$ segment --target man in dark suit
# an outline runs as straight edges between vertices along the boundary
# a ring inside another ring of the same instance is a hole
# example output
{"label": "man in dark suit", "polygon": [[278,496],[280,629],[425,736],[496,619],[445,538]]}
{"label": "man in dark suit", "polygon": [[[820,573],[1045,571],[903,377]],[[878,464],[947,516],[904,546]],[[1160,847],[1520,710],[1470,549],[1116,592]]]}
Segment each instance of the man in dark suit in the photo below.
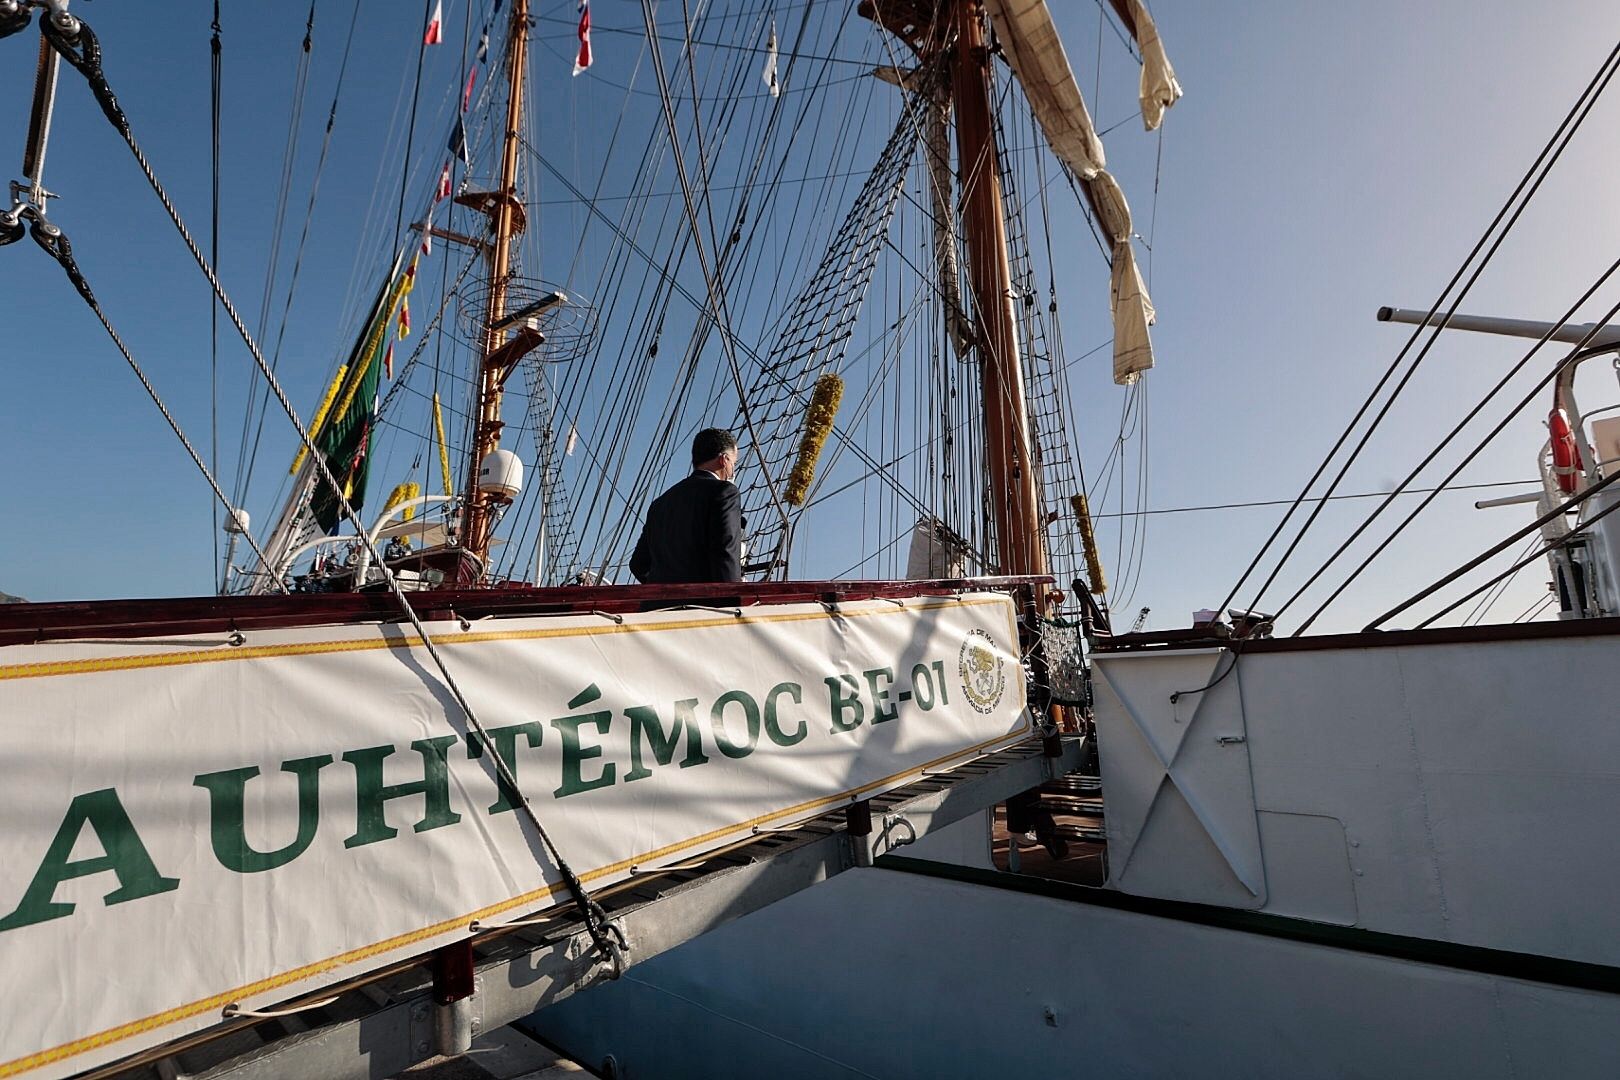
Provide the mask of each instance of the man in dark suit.
{"label": "man in dark suit", "polygon": [[632,574],[644,584],[742,581],[741,555],[742,523],[739,492],[731,481],[736,469],[737,443],[731,432],[713,428],[698,432],[692,446],[693,473],[654,499],[647,512],[644,527],[629,564]]}

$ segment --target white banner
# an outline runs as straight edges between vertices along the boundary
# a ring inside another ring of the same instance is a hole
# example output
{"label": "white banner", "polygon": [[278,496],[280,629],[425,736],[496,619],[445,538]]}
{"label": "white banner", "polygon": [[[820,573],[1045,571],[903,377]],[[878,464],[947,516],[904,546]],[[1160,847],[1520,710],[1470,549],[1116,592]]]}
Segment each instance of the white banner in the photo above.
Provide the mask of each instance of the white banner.
{"label": "white banner", "polygon": [[[0,1075],[68,1075],[218,1023],[227,1004],[257,1009],[467,936],[471,922],[510,919],[567,901],[558,876],[451,705],[419,641],[396,625],[249,632],[238,646],[216,637],[0,647],[0,716],[7,752],[0,792]],[[996,593],[961,597],[747,608],[745,618],[709,611],[490,620],[428,624],[452,672],[562,852],[589,888],[626,878],[632,866],[660,866],[914,780],[922,770],[1015,742],[1031,734],[1011,600]]]}

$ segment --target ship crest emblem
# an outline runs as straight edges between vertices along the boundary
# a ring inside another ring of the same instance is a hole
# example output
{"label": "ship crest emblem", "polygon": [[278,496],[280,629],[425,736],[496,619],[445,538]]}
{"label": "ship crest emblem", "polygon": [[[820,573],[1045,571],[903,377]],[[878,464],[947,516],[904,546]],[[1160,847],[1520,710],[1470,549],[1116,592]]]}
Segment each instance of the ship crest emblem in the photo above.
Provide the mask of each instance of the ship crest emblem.
{"label": "ship crest emblem", "polygon": [[975,629],[969,632],[962,645],[959,656],[959,669],[964,695],[977,712],[989,714],[1002,699],[1006,683],[1003,658],[996,649],[993,639],[983,629]]}

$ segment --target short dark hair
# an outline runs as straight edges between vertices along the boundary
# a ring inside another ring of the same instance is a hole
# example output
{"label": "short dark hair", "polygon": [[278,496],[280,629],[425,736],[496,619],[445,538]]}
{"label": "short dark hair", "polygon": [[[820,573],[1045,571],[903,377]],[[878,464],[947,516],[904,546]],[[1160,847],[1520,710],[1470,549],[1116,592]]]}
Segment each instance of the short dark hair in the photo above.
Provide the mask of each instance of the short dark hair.
{"label": "short dark hair", "polygon": [[697,465],[713,460],[727,451],[734,451],[737,447],[737,441],[730,431],[717,428],[709,428],[698,432],[692,443],[692,464]]}

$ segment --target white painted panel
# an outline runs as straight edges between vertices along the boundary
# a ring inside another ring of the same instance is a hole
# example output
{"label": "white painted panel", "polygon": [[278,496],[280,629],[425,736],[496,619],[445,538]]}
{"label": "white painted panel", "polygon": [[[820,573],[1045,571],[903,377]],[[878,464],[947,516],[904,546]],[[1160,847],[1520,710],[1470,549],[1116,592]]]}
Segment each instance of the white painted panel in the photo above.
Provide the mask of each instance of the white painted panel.
{"label": "white painted panel", "polygon": [[[1323,816],[1343,823],[1358,925],[1381,931],[1620,965],[1620,846],[1612,837],[1620,812],[1620,635],[1571,638],[1350,648],[1245,655],[1231,681],[1241,682],[1242,696],[1210,694],[1204,710],[1219,708],[1245,730],[1256,807],[1263,813]],[[1153,769],[1138,751],[1138,702],[1185,678],[1189,660],[1182,654],[1098,657],[1099,746],[1110,818],[1116,791],[1138,792]],[[1261,831],[1266,880],[1293,883],[1269,896],[1265,911],[1318,918],[1309,877],[1330,872],[1317,853]],[[1151,875],[1134,866],[1118,883],[1130,891],[1189,899],[1197,875],[1177,871],[1177,858],[1201,859],[1203,829],[1183,821],[1178,841],[1132,852],[1133,864],[1151,856],[1160,864]],[[1227,892],[1211,887],[1201,899],[1234,906]]]}
{"label": "white painted panel", "polygon": [[1127,892],[1170,898],[1209,901],[1237,907],[1257,907],[1265,902],[1265,884],[1241,704],[1241,672],[1231,672],[1231,654],[1197,651],[1152,657],[1149,665],[1127,659],[1094,666],[1111,883]]}
{"label": "white painted panel", "polygon": [[1353,927],[1358,919],[1353,873],[1349,857],[1349,850],[1342,823],[1332,817],[1260,811],[1258,817],[1262,845],[1267,854],[1268,908],[1312,921]]}

